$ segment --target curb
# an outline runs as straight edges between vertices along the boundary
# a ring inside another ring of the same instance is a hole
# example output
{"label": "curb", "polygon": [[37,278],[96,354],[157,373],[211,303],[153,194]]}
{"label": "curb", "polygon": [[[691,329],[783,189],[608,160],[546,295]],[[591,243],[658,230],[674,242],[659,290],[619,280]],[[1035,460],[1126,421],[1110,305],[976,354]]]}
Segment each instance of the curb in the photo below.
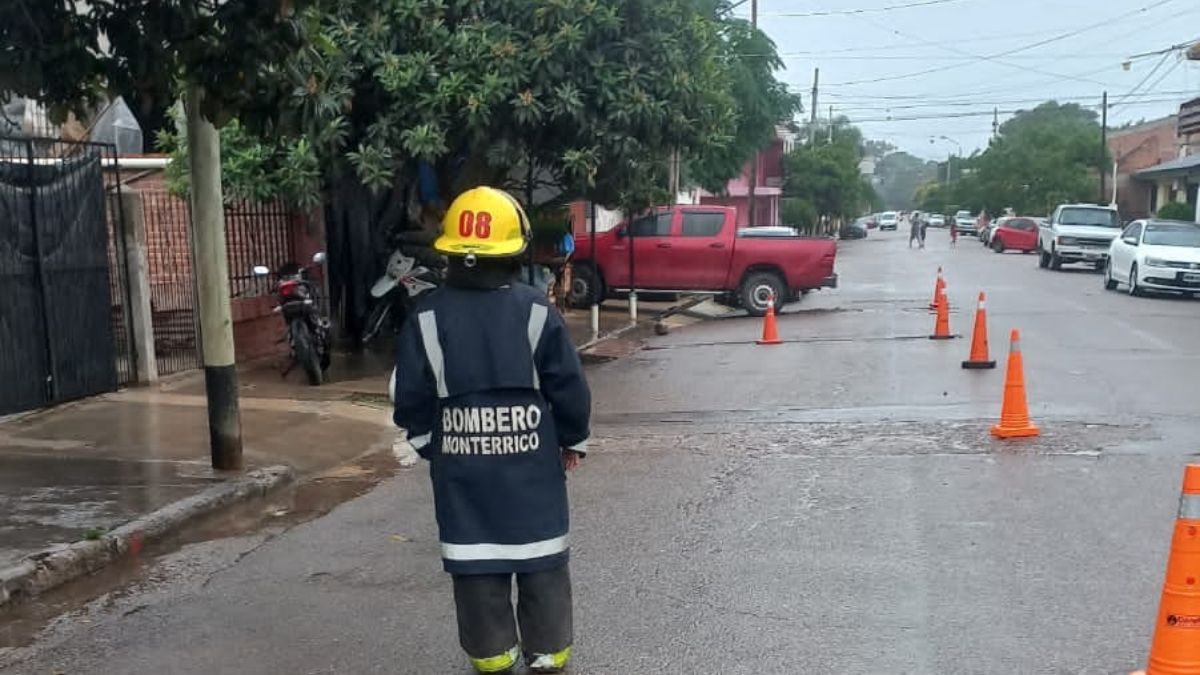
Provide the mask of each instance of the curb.
{"label": "curb", "polygon": [[292,481],[295,475],[290,467],[275,466],[253,471],[231,481],[213,486],[197,494],[170,504],[118,527],[96,540],[79,541],[64,547],[55,547],[30,555],[18,564],[0,570],[0,609],[34,597],[70,581],[95,572],[123,557],[139,555],[146,545],[162,539],[188,522],[213,513],[230,505],[262,496]]}
{"label": "curb", "polygon": [[632,331],[642,328],[652,328],[657,324],[665,319],[678,314],[686,313],[694,307],[710,299],[709,295],[686,296],[674,305],[654,314],[652,318],[646,319],[641,319],[636,323],[631,323],[594,338],[576,347],[576,352],[582,354],[603,343],[619,338]]}

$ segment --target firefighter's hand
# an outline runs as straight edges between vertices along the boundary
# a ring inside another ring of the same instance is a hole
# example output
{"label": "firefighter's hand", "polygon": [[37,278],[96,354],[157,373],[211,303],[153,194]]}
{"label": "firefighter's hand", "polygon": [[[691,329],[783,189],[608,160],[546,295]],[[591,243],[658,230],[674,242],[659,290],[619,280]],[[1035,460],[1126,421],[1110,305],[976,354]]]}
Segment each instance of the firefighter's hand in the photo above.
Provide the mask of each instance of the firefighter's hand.
{"label": "firefighter's hand", "polygon": [[580,464],[582,459],[582,455],[575,451],[568,449],[563,449],[562,452],[563,464],[566,471],[571,471],[577,468]]}

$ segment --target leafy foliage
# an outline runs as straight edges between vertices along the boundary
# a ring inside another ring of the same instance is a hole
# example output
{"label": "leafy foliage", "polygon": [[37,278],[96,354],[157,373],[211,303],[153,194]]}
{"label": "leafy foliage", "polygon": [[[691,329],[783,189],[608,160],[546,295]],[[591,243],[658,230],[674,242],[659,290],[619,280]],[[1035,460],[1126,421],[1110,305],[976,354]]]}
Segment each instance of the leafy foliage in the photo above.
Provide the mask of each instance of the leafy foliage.
{"label": "leafy foliage", "polygon": [[[320,206],[320,169],[316,154],[306,139],[265,141],[249,133],[236,119],[220,129],[223,195],[227,202],[239,201],[264,202],[279,199],[302,210],[310,211]],[[167,187],[172,193],[182,196],[188,194],[190,180],[186,138],[177,115],[176,124],[161,130],[156,139],[157,148],[171,157],[166,170]]]}
{"label": "leafy foliage", "polygon": [[318,0],[302,15],[308,45],[283,68],[289,97],[279,116],[243,117],[254,130],[292,133],[309,137],[316,151],[378,190],[411,180],[413,162],[433,164],[444,199],[471,183],[503,184],[527,196],[537,188],[547,188],[559,197],[587,195],[599,202],[635,210],[664,197],[666,161],[674,149],[689,158],[732,143],[738,131],[738,108],[728,85],[734,80],[715,10],[693,0],[446,0]]}
{"label": "leafy foliage", "polygon": [[912,210],[916,205],[916,196],[919,188],[928,181],[936,180],[938,173],[938,163],[920,159],[906,152],[891,152],[878,161],[875,168],[875,174],[879,181],[878,191],[884,207],[889,210]]}
{"label": "leafy foliage", "polygon": [[265,0],[257,2],[218,2],[199,0],[91,0],[87,3],[47,0],[0,3],[0,92],[0,101],[16,96],[35,98],[49,104],[52,116],[61,122],[69,111],[84,112],[110,95],[127,94],[145,106],[166,110],[175,100],[180,79],[203,88],[202,108],[205,116],[219,126],[243,109],[262,108],[273,102],[273,64],[285,63],[301,44],[302,32],[294,10],[303,0]]}
{"label": "leafy foliage", "polygon": [[1020,113],[1001,126],[999,136],[986,151],[974,157],[954,160],[954,171],[960,175],[952,176],[951,185],[923,190],[922,208],[928,210],[946,204],[958,204],[974,212],[983,210],[996,214],[1010,207],[1020,214],[1048,214],[1060,203],[1095,200],[1098,186],[1093,171],[1098,165],[1101,133],[1096,114],[1075,104],[1060,105],[1054,102],[1047,102],[1032,110]]}
{"label": "leafy foliage", "polygon": [[[873,201],[874,191],[862,178],[859,167],[862,156],[863,140],[861,132],[842,118],[835,120],[833,134],[817,134],[815,144],[799,146],[784,158],[784,175],[785,217],[789,215],[799,218],[816,214],[842,218],[855,215],[870,207]],[[796,224],[811,230],[811,224],[802,220]]]}
{"label": "leafy foliage", "polygon": [[[60,119],[69,110],[83,111],[106,95],[120,93],[165,111],[175,100],[180,81],[201,87],[204,115],[221,127],[236,116],[242,124],[226,139],[240,148],[225,168],[233,172],[225,185],[235,194],[255,194],[265,189],[241,179],[268,177],[286,153],[298,153],[306,168],[315,160],[334,175],[350,171],[374,189],[399,188],[413,178],[415,161],[434,164],[444,200],[469,183],[505,183],[529,196],[545,187],[562,199],[579,196],[634,210],[665,198],[667,159],[677,151],[695,179],[712,188],[737,174],[744,162],[799,105],[772,73],[781,65],[771,41],[743,21],[729,18],[726,1],[706,0],[272,0],[257,2],[94,0],[81,12],[68,2],[21,3],[0,7],[0,40],[11,47],[0,53],[0,98],[19,94],[45,100]],[[297,175],[264,180],[261,185],[308,184]],[[259,170],[248,166],[257,155],[266,164]],[[247,134],[280,141],[252,143]],[[101,34],[112,44],[101,50]]]}
{"label": "leafy foliage", "polygon": [[1172,202],[1161,207],[1158,211],[1155,217],[1166,220],[1177,220],[1190,222],[1195,220],[1195,209],[1186,203]]}
{"label": "leafy foliage", "polygon": [[732,138],[703,146],[686,166],[687,177],[711,193],[722,193],[728,180],[738,174],[749,158],[772,139],[776,125],[789,122],[801,108],[799,97],[789,92],[786,85],[776,79],[774,73],[783,67],[774,43],[761,31],[756,29],[747,21],[729,17],[722,21],[720,48],[721,58],[726,64],[726,82],[735,107],[736,123]]}

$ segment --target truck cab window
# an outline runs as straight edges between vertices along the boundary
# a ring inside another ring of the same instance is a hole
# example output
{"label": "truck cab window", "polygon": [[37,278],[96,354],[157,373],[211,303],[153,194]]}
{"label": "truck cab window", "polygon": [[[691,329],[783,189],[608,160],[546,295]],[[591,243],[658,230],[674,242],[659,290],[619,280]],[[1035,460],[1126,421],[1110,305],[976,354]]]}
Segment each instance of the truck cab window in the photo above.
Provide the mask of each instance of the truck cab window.
{"label": "truck cab window", "polygon": [[670,235],[673,212],[665,212],[644,216],[632,221],[628,227],[629,237],[666,237]]}
{"label": "truck cab window", "polygon": [[720,233],[725,221],[725,214],[718,212],[684,212],[682,223],[682,237],[713,237]]}

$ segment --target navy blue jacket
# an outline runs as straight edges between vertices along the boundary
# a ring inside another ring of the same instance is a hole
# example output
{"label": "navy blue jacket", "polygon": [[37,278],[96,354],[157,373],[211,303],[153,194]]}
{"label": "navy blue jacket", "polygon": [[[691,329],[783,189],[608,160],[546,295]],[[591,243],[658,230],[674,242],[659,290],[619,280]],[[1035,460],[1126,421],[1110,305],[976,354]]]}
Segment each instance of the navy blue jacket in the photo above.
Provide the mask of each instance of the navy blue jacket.
{"label": "navy blue jacket", "polygon": [[589,433],[590,395],[579,359],[560,315],[546,303],[545,296],[520,283],[493,289],[474,289],[446,286],[430,293],[419,304],[398,338],[394,423],[408,431],[411,444],[429,462],[445,570],[456,575],[539,571],[560,565],[567,560],[569,523],[566,481],[560,452],[565,447],[585,452]]}

